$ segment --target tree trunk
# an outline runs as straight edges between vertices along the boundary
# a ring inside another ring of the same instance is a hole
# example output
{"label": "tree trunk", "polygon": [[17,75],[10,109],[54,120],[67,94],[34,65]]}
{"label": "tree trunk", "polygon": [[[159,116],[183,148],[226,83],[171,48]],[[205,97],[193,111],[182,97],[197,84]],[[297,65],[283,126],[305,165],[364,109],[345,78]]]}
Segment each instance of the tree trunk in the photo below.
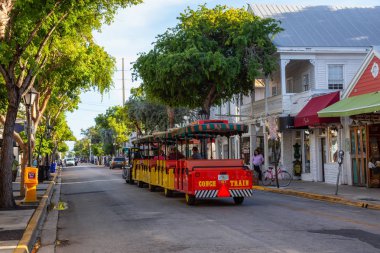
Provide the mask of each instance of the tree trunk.
{"label": "tree trunk", "polygon": [[174,119],[175,115],[174,108],[168,106],[167,109],[168,118],[169,124],[169,128],[173,128],[174,126]]}
{"label": "tree trunk", "polygon": [[216,86],[215,84],[211,84],[211,87],[203,104],[203,105],[202,109],[206,112],[207,116],[206,118],[209,119],[210,117],[210,109],[214,102],[217,94]]}
{"label": "tree trunk", "polygon": [[14,139],[13,136],[16,118],[21,98],[21,95],[17,87],[12,89],[8,89],[8,105],[5,124],[4,123],[3,141],[1,153],[0,168],[0,208],[15,208],[15,202],[13,197],[12,178],[12,171],[11,171],[14,153],[13,152],[13,143]]}

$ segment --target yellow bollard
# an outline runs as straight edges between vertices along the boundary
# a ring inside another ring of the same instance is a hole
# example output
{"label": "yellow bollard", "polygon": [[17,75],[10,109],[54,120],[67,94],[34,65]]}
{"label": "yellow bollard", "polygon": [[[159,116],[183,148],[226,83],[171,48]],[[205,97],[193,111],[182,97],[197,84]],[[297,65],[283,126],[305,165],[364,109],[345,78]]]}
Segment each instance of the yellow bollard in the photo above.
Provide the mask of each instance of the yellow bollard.
{"label": "yellow bollard", "polygon": [[30,202],[37,202],[37,199],[36,188],[38,184],[38,168],[30,167],[26,167],[24,172],[24,176],[25,192],[25,198],[23,202],[27,203]]}

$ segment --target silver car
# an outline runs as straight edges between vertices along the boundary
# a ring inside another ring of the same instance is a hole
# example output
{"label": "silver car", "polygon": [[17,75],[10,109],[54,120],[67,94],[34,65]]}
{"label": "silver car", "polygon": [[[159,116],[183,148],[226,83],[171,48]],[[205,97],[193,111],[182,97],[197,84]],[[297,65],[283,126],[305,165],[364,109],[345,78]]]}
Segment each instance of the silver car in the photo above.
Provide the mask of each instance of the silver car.
{"label": "silver car", "polygon": [[66,166],[75,166],[75,159],[73,158],[70,158],[66,159],[66,163],[65,161]]}

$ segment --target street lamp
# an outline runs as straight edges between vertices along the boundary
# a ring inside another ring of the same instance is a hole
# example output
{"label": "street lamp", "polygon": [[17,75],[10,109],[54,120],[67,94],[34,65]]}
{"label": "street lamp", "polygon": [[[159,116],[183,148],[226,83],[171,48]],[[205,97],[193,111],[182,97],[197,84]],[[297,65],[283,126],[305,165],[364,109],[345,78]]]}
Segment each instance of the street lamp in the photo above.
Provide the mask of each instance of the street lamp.
{"label": "street lamp", "polygon": [[28,148],[28,165],[29,167],[32,165],[32,161],[31,142],[31,107],[33,104],[38,94],[38,92],[32,87],[23,97],[24,103],[27,109],[27,128]]}

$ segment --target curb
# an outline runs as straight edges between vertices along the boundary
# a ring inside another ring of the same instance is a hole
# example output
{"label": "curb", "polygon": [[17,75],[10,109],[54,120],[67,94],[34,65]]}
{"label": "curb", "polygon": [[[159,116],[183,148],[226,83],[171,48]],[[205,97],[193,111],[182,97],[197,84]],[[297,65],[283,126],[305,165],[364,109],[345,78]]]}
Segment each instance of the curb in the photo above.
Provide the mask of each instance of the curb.
{"label": "curb", "polygon": [[319,194],[306,192],[298,191],[287,189],[280,189],[268,187],[258,186],[253,186],[253,190],[266,191],[280,194],[296,196],[310,199],[317,200],[334,203],[357,207],[371,209],[376,210],[380,210],[380,206],[379,204],[375,204],[363,201],[359,201],[349,200],[341,197],[326,195]]}
{"label": "curb", "polygon": [[28,253],[32,252],[35,243],[37,238],[37,234],[38,229],[41,225],[46,217],[47,211],[47,207],[50,201],[53,191],[56,180],[60,171],[58,171],[50,183],[45,193],[42,197],[40,201],[38,206],[30,219],[22,237],[18,244],[16,248],[13,252],[16,253]]}

